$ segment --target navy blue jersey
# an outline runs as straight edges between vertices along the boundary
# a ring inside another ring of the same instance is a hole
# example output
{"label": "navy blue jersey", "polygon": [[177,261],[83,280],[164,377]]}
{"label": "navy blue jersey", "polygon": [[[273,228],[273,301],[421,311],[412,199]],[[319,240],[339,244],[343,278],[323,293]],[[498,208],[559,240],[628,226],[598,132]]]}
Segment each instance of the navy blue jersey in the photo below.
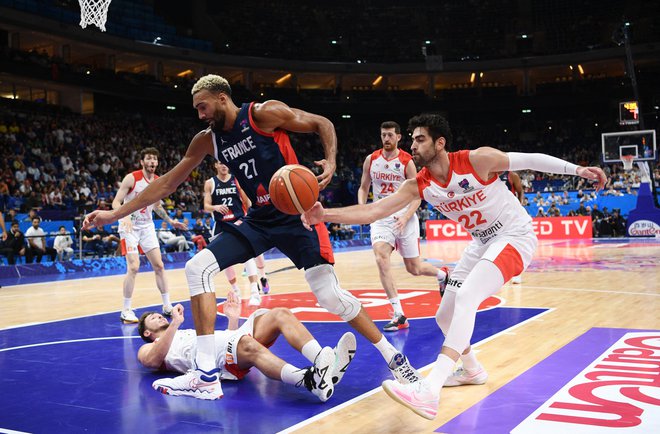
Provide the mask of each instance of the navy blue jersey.
{"label": "navy blue jersey", "polygon": [[214,210],[213,217],[216,222],[232,222],[244,216],[245,214],[245,208],[240,195],[240,186],[235,178],[232,174],[228,180],[223,182],[216,176],[212,177],[213,187],[211,194],[211,199],[212,205],[224,205],[228,207],[231,212],[225,215]]}
{"label": "navy blue jersey", "polygon": [[253,203],[246,217],[258,220],[281,220],[290,217],[275,209],[271,203],[268,191],[270,180],[275,172],[284,165],[291,164],[298,164],[298,160],[291,146],[287,132],[280,129],[270,133],[262,131],[256,126],[252,118],[251,111],[254,103],[242,105],[232,129],[228,131],[217,129],[213,131],[213,140],[216,159],[229,167],[231,172],[238,180],[241,187]]}

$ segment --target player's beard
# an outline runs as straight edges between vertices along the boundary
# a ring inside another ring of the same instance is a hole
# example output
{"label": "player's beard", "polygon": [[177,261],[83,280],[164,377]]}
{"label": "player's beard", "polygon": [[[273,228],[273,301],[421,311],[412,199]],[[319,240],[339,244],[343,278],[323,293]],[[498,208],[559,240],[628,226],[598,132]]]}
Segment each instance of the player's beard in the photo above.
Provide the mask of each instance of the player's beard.
{"label": "player's beard", "polygon": [[413,159],[416,165],[422,167],[428,167],[432,162],[436,160],[438,153],[434,146],[430,152],[429,150],[429,155],[423,155],[418,151],[413,154]]}

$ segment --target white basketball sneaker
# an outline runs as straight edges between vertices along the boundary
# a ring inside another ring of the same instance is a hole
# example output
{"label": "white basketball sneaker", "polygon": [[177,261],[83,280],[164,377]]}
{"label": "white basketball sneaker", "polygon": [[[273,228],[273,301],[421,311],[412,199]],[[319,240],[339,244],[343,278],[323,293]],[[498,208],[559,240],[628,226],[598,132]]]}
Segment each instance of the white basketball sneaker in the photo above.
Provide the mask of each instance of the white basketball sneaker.
{"label": "white basketball sneaker", "polygon": [[306,388],[316,396],[323,402],[327,401],[332,395],[334,391],[334,385],[332,381],[332,377],[335,367],[335,354],[332,348],[328,347],[324,347],[315,359],[314,364],[306,374],[303,380]]}
{"label": "white basketball sneaker", "polygon": [[350,332],[346,332],[339,340],[334,350],[336,361],[336,369],[333,375],[332,380],[333,384],[338,384],[342,379],[349,365],[355,356],[356,348],[356,339],[354,334]]}
{"label": "white basketball sneaker", "polygon": [[256,293],[252,293],[248,302],[248,305],[251,306],[259,306],[261,303],[261,297],[259,293],[258,292]]}
{"label": "white basketball sneaker", "polygon": [[511,282],[513,284],[520,284],[522,283],[522,279],[521,275],[517,275],[517,276],[512,277]]}
{"label": "white basketball sneaker", "polygon": [[219,368],[208,372],[203,371],[199,369],[189,370],[186,374],[173,378],[166,378],[157,380],[152,383],[152,387],[156,390],[164,394],[176,396],[188,396],[205,400],[216,400],[223,397],[223,393],[219,377]]}
{"label": "white basketball sneaker", "polygon": [[120,320],[124,323],[130,324],[137,323],[139,321],[135,314],[133,310],[129,309],[127,310],[123,310],[120,315]]}
{"label": "white basketball sneaker", "polygon": [[392,358],[388,364],[389,368],[397,381],[403,384],[406,384],[420,381],[421,377],[416,369],[411,366],[406,356],[401,353],[396,353]]}
{"label": "white basketball sneaker", "polygon": [[236,296],[237,301],[240,305],[241,301],[241,294],[240,289],[236,290],[229,290],[233,291]]}
{"label": "white basketball sneaker", "polygon": [[417,414],[427,419],[432,420],[436,418],[440,395],[439,392],[435,393],[422,381],[418,381],[410,384],[404,384],[391,380],[385,380],[382,384],[384,391],[394,400],[408,408]]}
{"label": "white basketball sneaker", "polygon": [[447,379],[444,386],[451,387],[465,385],[478,385],[485,384],[488,379],[488,374],[484,368],[481,366],[476,370],[468,370],[461,368],[456,369]]}

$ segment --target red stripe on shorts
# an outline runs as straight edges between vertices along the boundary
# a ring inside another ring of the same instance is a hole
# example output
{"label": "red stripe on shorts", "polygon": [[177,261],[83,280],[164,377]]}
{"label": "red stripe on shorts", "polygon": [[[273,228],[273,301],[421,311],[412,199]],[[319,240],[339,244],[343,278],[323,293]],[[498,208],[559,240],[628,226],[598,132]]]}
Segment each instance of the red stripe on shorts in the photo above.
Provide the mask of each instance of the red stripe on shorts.
{"label": "red stripe on shorts", "polygon": [[523,272],[524,267],[522,259],[519,253],[511,244],[507,244],[505,248],[500,253],[493,262],[498,267],[502,274],[505,282],[508,282],[511,278],[520,274]]}

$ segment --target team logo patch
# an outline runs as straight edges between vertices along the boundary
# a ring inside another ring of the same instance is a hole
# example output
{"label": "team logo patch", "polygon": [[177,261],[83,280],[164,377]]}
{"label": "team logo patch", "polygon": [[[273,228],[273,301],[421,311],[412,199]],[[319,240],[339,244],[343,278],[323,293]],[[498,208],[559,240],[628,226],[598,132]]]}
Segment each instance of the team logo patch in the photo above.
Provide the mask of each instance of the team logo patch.
{"label": "team logo patch", "polygon": [[244,133],[249,130],[248,120],[246,119],[245,119],[240,122],[241,132]]}
{"label": "team logo patch", "polygon": [[399,164],[401,163],[395,163],[395,168],[398,169],[399,169],[401,165]]}
{"label": "team logo patch", "polygon": [[[262,297],[262,304],[258,307],[249,307],[244,299],[241,308],[241,318],[246,318],[258,308],[265,308],[286,307],[292,310],[298,319],[302,321],[344,322],[338,316],[331,314],[319,306],[315,296],[310,291],[301,293],[279,294],[270,294]],[[427,290],[399,289],[399,298],[409,319],[434,317],[441,299],[438,290]],[[384,291],[380,289],[363,289],[359,290],[350,290],[352,294],[358,298],[369,315],[375,321],[391,319],[391,306]],[[503,299],[492,295],[478,306],[480,311],[490,309],[503,304]],[[217,308],[218,314],[223,314],[223,303],[219,303]]]}
{"label": "team logo patch", "polygon": [[469,185],[469,181],[465,178],[461,180],[458,185],[462,188],[463,188],[464,192],[468,192],[474,190],[474,187],[473,187]]}
{"label": "team logo patch", "polygon": [[450,199],[455,197],[455,193],[453,191],[449,191],[447,194],[448,198],[450,198]]}

